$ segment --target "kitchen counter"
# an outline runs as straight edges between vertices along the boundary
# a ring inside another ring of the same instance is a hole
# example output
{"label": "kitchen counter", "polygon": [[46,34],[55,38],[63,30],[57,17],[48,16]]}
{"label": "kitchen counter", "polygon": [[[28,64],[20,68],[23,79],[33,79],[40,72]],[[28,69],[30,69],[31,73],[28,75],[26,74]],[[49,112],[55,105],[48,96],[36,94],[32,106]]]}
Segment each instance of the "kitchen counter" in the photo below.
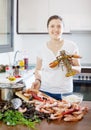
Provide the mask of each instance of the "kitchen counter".
{"label": "kitchen counter", "polygon": [[[91,130],[91,102],[89,101],[83,101],[82,104],[82,106],[87,106],[89,109],[88,113],[85,115],[84,114],[84,118],[82,120],[75,122],[65,122],[61,120],[60,122],[60,120],[54,121],[53,121],[50,123],[49,123],[46,121],[45,120],[41,122],[42,123],[36,125],[36,130],[82,130],[80,129],[85,130]],[[0,130],[32,130],[34,129],[30,129],[25,126],[21,126],[19,125],[12,127],[13,126],[8,126],[1,122],[0,125]]]}
{"label": "kitchen counter", "polygon": [[12,81],[11,81],[6,78],[6,74],[4,73],[0,73],[0,83],[8,83],[6,84],[12,83],[13,84],[18,82],[24,79],[32,76],[34,72],[34,69],[28,69],[30,70],[25,70],[21,71],[21,78],[16,78],[16,80]]}

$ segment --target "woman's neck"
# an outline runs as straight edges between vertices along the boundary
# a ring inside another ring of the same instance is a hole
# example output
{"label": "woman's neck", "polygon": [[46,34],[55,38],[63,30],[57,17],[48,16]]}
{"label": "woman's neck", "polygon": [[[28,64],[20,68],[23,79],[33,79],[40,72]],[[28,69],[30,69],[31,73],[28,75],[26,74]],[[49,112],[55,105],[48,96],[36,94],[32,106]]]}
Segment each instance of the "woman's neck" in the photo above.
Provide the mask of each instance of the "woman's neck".
{"label": "woman's neck", "polygon": [[51,40],[47,43],[47,47],[52,51],[54,51],[52,52],[56,55],[59,49],[60,50],[61,49],[64,43],[64,42],[63,38],[62,40]]}
{"label": "woman's neck", "polygon": [[50,45],[59,46],[63,44],[63,39],[51,39],[49,42]]}

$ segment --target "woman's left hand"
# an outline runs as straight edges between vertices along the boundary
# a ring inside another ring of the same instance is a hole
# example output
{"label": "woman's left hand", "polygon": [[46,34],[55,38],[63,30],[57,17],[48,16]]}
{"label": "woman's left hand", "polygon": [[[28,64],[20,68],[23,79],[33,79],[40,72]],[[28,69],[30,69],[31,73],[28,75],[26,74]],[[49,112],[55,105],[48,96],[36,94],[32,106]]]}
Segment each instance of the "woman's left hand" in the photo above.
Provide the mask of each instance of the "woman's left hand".
{"label": "woman's left hand", "polygon": [[40,84],[39,80],[34,80],[36,81],[32,83],[31,89],[35,89],[39,90],[41,84]]}

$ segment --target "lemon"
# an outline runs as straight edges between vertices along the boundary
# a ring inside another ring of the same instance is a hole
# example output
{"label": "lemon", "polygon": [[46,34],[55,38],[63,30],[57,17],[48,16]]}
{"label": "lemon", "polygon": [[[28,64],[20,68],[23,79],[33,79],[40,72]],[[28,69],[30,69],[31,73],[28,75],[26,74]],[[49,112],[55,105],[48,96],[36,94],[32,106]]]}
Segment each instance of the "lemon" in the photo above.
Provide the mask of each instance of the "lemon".
{"label": "lemon", "polygon": [[8,79],[11,81],[13,81],[17,79],[13,76],[9,76]]}

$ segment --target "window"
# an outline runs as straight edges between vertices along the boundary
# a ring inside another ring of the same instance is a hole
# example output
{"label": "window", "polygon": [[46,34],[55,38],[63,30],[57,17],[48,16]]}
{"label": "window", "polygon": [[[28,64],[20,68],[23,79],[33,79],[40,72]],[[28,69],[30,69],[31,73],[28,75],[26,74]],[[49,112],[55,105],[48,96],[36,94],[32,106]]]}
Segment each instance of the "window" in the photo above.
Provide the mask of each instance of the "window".
{"label": "window", "polygon": [[13,4],[14,0],[0,0],[0,53],[13,51]]}

